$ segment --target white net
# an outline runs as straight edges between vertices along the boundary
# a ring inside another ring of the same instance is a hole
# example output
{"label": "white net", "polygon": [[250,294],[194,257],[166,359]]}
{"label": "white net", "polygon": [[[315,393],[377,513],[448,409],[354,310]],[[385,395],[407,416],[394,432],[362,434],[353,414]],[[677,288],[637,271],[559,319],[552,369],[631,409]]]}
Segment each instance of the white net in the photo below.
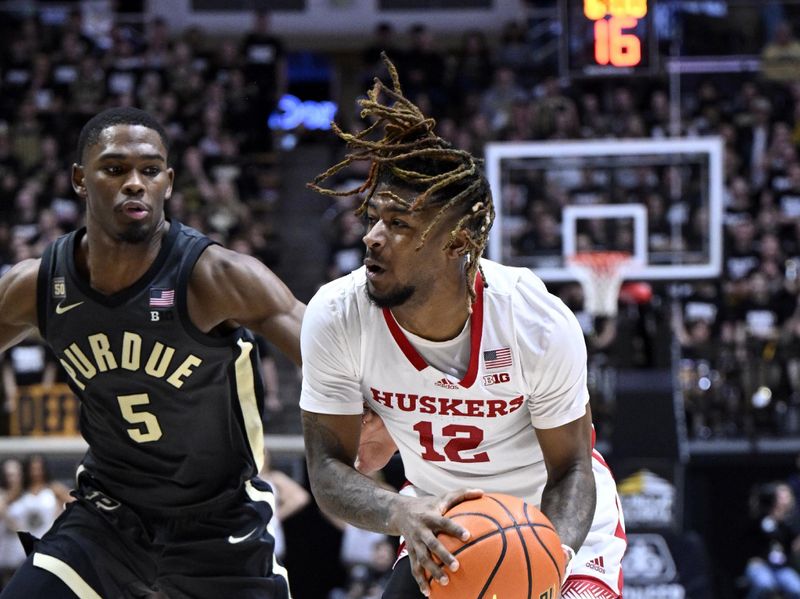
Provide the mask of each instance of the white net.
{"label": "white net", "polygon": [[584,309],[592,315],[610,317],[616,316],[619,293],[626,269],[633,263],[630,254],[623,252],[587,252],[576,254],[568,258],[568,268],[575,278],[582,286],[584,294]]}

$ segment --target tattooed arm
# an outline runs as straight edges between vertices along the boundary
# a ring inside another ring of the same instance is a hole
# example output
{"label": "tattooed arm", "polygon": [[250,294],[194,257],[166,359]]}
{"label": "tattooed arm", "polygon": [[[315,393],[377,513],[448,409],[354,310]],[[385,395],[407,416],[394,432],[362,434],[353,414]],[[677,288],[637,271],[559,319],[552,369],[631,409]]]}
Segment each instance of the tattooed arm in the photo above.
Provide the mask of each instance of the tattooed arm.
{"label": "tattooed arm", "polygon": [[353,467],[357,451],[361,422],[361,416],[333,415],[302,411],[303,431],[310,479],[312,491],[320,507],[329,514],[343,519],[359,527],[388,534],[399,534],[390,525],[390,507],[400,496],[379,486],[369,477],[359,474]]}
{"label": "tattooed arm", "polygon": [[588,405],[584,416],[563,426],[551,429],[535,429],[543,453],[548,475],[548,480],[542,495],[541,510],[551,520],[563,543],[577,552],[583,543],[590,528],[595,511],[596,491],[591,461],[592,447],[591,411]]}
{"label": "tattooed arm", "polygon": [[[440,497],[407,497],[381,487],[368,477],[355,470],[354,465],[358,450],[361,416],[321,414],[302,410],[302,418],[307,462],[312,491],[320,508],[327,513],[361,528],[387,534],[403,536],[411,559],[412,572],[423,594],[429,589],[429,575],[446,584],[445,563],[453,572],[459,567],[455,559],[435,537],[440,532],[467,540],[468,532],[453,521],[442,516],[448,509],[459,502],[482,495],[480,491],[462,489]],[[433,554],[441,561],[434,561]]]}

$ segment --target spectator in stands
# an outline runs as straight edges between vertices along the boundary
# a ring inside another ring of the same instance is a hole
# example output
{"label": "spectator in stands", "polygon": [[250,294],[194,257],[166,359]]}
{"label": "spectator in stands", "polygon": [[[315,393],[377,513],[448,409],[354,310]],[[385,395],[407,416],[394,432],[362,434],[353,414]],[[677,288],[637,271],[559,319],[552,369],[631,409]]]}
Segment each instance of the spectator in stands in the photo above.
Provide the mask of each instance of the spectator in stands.
{"label": "spectator in stands", "polygon": [[754,491],[751,498],[751,511],[754,522],[752,537],[756,547],[755,553],[747,564],[746,577],[749,584],[747,599],[765,599],[780,591],[786,599],[800,599],[800,576],[797,571],[791,564],[800,546],[797,524],[791,519],[795,514],[795,498],[790,486],[781,482],[774,482],[758,486]]}
{"label": "spectator in stands", "polygon": [[761,55],[762,72],[766,80],[773,82],[788,83],[800,80],[800,43],[795,37],[790,22],[782,22],[776,28],[774,37],[764,48]]}
{"label": "spectator in stands", "polygon": [[389,56],[397,60],[401,60],[402,51],[397,45],[395,38],[395,27],[389,22],[380,22],[374,28],[372,38],[361,54],[362,66],[363,70],[362,81],[365,85],[369,85],[375,76],[385,76],[385,68],[381,59],[381,53],[384,52]]}
{"label": "spectator in stands", "polygon": [[8,518],[8,509],[24,492],[23,465],[18,458],[7,458],[2,463],[0,474],[2,478],[2,485],[0,489],[0,589],[4,588],[17,568],[22,564],[26,556],[17,534],[15,526]]}
{"label": "spectator in stands", "polygon": [[65,504],[74,500],[66,486],[59,482],[51,479],[48,464],[44,456],[40,454],[30,455],[25,461],[23,471],[24,488],[19,497],[9,504],[7,512],[7,520],[15,530],[40,538],[44,535],[64,508]]}
{"label": "spectator in stands", "polygon": [[264,464],[259,474],[261,478],[269,483],[272,488],[275,499],[276,517],[271,519],[270,525],[273,529],[272,534],[275,539],[275,555],[282,560],[286,557],[286,541],[283,529],[282,523],[299,512],[310,503],[311,497],[307,490],[290,476],[281,470],[274,468],[272,462],[269,450],[265,447],[264,452]]}
{"label": "spectator in stands", "polygon": [[488,87],[492,79],[493,67],[489,46],[486,36],[481,30],[469,30],[462,35],[460,46],[452,58],[452,70],[449,91],[450,97],[459,98],[471,93],[480,93]]}
{"label": "spectator in stands", "polygon": [[528,38],[528,32],[526,27],[521,21],[509,21],[503,27],[499,44],[496,54],[496,62],[507,66],[524,77],[530,67],[534,47]]}
{"label": "spectator in stands", "polygon": [[288,64],[282,40],[271,32],[271,15],[265,11],[257,11],[254,16],[253,30],[244,37],[241,52],[244,58],[244,74],[253,91],[250,98],[251,104],[251,127],[246,144],[249,149],[256,151],[268,151],[272,149],[270,132],[266,122],[277,105],[279,98],[288,91]]}
{"label": "spectator in stands", "polygon": [[[261,336],[256,335],[257,342],[264,386],[264,407],[267,411],[264,419],[269,420],[269,414],[277,414],[281,412],[283,407],[280,396],[280,386],[278,370],[272,351],[266,340]],[[233,251],[240,251],[239,246],[234,244],[230,246]],[[268,465],[269,456],[265,453],[266,460],[264,465]],[[270,470],[267,468],[261,472]]]}
{"label": "spectator in stands", "polygon": [[515,72],[507,66],[501,65],[495,70],[492,84],[483,92],[481,99],[481,112],[488,122],[491,130],[495,134],[509,125],[509,121],[514,103],[518,101],[523,101],[527,99],[527,95],[521,86],[517,85]]}
{"label": "spectator in stands", "polygon": [[45,386],[51,386],[56,382],[57,372],[57,366],[50,352],[37,336],[32,336],[3,353],[0,365],[5,402],[4,409],[6,413],[13,414],[17,407],[20,387],[37,384]]}
{"label": "spectator in stands", "polygon": [[445,60],[443,51],[438,47],[436,38],[428,26],[423,23],[414,23],[409,29],[408,33],[409,45],[402,54],[398,63],[398,69],[405,74],[404,83],[404,93],[413,100],[418,100],[420,95],[426,95],[431,103],[436,115],[440,115],[446,108],[448,98],[444,84]]}
{"label": "spectator in stands", "polygon": [[335,229],[328,259],[327,276],[329,280],[333,280],[350,272],[360,267],[362,263],[364,254],[364,246],[362,241],[363,233],[363,223],[351,210],[338,213],[334,225]]}
{"label": "spectator in stands", "polygon": [[328,599],[380,599],[391,572],[393,564],[396,558],[396,549],[387,537],[366,545],[370,550],[370,557],[368,562],[356,564],[349,570],[347,589],[336,589],[330,594]]}

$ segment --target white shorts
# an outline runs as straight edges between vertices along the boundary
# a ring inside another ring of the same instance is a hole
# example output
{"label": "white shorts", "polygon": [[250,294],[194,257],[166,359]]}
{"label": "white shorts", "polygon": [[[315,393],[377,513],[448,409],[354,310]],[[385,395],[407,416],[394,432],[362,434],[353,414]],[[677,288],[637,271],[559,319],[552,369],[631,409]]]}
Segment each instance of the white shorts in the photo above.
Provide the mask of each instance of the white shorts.
{"label": "white shorts", "polygon": [[[622,597],[623,578],[621,566],[622,558],[627,546],[624,521],[613,475],[599,451],[593,450],[592,466],[596,484],[597,499],[595,513],[590,530],[583,544],[574,557],[570,575],[564,583],[573,592],[585,586],[600,590],[604,588],[609,591],[601,595],[590,595],[601,597]],[[428,494],[407,483],[399,493],[410,496],[423,496]],[[398,558],[408,557],[404,541],[401,536]]]}
{"label": "white shorts", "polygon": [[595,477],[597,500],[595,513],[589,533],[572,562],[572,572],[566,581],[573,583],[580,581],[599,581],[620,597],[622,593],[623,579],[621,566],[622,558],[627,546],[624,521],[613,475],[599,452],[593,449],[593,472]]}

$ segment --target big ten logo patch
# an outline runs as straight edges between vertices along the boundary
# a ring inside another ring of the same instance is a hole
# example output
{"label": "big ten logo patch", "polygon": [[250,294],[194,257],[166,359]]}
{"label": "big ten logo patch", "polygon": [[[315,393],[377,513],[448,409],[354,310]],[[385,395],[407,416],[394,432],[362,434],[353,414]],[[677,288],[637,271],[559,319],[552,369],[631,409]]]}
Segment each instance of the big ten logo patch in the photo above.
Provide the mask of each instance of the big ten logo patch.
{"label": "big ten logo patch", "polygon": [[174,317],[172,310],[149,310],[150,317],[150,321],[152,322],[173,321]]}
{"label": "big ten logo patch", "polygon": [[510,381],[510,377],[509,373],[505,372],[500,372],[502,373],[497,373],[483,376],[483,381],[484,385],[488,386],[502,383],[506,383]]}

